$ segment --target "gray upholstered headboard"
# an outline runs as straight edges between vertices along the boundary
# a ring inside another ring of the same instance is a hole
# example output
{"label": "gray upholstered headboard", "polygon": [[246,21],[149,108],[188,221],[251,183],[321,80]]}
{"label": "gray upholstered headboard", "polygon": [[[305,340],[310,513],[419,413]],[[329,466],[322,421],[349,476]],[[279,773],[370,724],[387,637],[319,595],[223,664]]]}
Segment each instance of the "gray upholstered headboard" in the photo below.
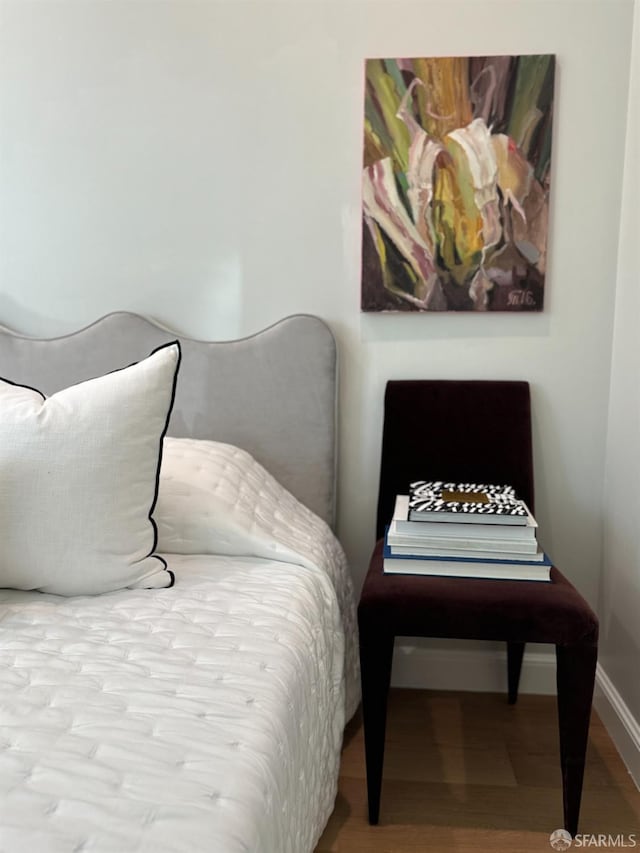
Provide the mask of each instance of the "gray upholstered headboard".
{"label": "gray upholstered headboard", "polygon": [[0,377],[33,387],[48,395],[64,387],[140,360],[161,344],[178,338],[183,349],[175,403],[168,434],[180,437],[206,438],[237,445],[248,451],[302,502],[333,526],[335,519],[336,422],[336,344],[331,330],[321,319],[308,315],[293,315],[254,335],[239,340],[220,342],[204,342],[184,338],[141,316],[117,311],[74,333],[51,339],[29,338],[0,327]]}

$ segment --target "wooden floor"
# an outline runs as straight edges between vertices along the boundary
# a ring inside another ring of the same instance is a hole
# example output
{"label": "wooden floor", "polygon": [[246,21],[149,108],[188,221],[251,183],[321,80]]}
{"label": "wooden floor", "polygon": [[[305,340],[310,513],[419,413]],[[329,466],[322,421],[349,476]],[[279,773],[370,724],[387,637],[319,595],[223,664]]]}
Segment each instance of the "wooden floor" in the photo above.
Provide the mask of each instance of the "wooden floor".
{"label": "wooden floor", "polygon": [[[337,805],[315,853],[550,853],[549,834],[563,824],[555,697],[522,695],[515,706],[508,706],[503,696],[494,694],[433,692],[395,689],[390,693],[380,825],[368,826],[362,727],[359,715],[349,724],[343,752]],[[598,717],[593,714],[582,804],[580,833],[624,837],[596,849],[622,849],[640,845],[640,795]]]}

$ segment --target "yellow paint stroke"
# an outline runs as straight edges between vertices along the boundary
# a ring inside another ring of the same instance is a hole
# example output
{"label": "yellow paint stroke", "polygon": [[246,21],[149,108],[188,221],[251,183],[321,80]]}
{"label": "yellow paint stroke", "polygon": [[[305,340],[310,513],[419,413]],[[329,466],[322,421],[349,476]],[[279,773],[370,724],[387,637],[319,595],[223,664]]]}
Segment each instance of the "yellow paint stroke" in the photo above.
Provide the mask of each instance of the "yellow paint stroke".
{"label": "yellow paint stroke", "polygon": [[463,284],[475,271],[481,262],[484,245],[482,215],[475,202],[473,182],[465,152],[459,144],[449,138],[446,142],[446,154],[437,159],[433,201],[433,220],[440,257],[443,265],[451,274],[456,283]]}
{"label": "yellow paint stroke", "polygon": [[424,85],[417,88],[416,93],[421,124],[428,134],[438,139],[443,139],[446,134],[457,128],[463,127],[470,123],[473,117],[472,107],[469,96],[468,71],[468,59],[464,57],[446,57],[444,58],[418,58],[413,60],[414,72]]}

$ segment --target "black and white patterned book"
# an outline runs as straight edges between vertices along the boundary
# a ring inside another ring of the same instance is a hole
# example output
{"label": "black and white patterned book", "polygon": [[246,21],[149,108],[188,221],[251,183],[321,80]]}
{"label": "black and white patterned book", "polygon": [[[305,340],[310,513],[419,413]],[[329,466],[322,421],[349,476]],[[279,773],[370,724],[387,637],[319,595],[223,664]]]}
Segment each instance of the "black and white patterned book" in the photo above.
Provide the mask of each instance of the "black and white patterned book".
{"label": "black and white patterned book", "polygon": [[410,484],[408,517],[410,521],[450,521],[489,524],[504,524],[527,525],[529,515],[526,505],[517,496],[513,487],[471,483],[453,483],[419,480]]}
{"label": "black and white patterned book", "polygon": [[466,516],[456,516],[448,520],[446,527],[438,521],[438,514],[434,520],[409,521],[408,495],[397,495],[392,519],[390,525],[390,537],[402,536],[407,538],[406,544],[424,543],[434,538],[441,538],[479,541],[483,540],[492,541],[495,545],[497,540],[501,540],[503,544],[519,543],[523,550],[537,550],[537,523],[529,509],[526,524],[502,523],[502,518],[498,516],[499,524],[484,517],[482,523],[470,524],[465,522]]}

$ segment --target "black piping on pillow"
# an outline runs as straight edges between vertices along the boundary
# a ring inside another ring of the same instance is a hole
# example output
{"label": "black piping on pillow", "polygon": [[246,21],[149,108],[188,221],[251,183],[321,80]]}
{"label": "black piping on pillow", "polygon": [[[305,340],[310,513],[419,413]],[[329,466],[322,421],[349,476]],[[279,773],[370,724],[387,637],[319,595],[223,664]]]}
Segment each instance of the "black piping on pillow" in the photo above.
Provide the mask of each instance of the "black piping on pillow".
{"label": "black piping on pillow", "polygon": [[151,355],[167,347],[176,345],[178,350],[178,357],[174,374],[172,391],[164,427],[159,440],[158,457],[158,462],[156,471],[154,495],[149,512],[149,520],[152,524],[154,537],[152,549],[147,556],[152,556],[163,564],[165,571],[169,574],[171,581],[166,588],[171,588],[175,583],[175,573],[168,568],[166,561],[161,557],[152,553],[156,550],[158,541],[158,531],[156,523],[153,517],[153,512],[157,503],[164,441],[168,428],[175,400],[178,375],[182,359],[182,354],[180,342],[176,340],[158,347],[149,354]]}

